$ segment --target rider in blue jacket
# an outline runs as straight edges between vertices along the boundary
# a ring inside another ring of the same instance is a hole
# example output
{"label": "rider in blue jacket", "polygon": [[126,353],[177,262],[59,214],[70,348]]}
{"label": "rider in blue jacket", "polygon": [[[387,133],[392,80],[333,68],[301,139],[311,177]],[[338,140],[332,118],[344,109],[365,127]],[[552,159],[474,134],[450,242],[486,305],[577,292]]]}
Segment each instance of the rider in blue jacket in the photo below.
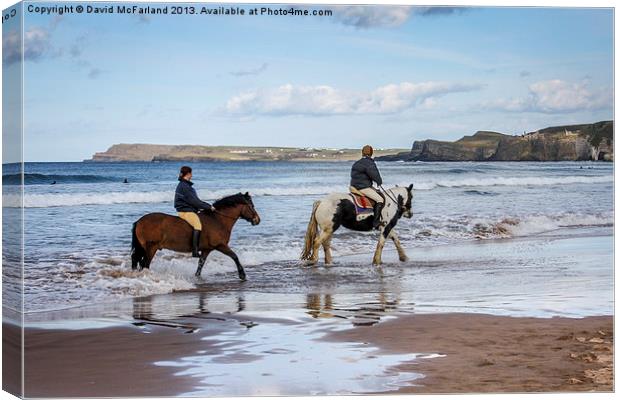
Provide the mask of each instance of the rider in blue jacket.
{"label": "rider in blue jacket", "polygon": [[188,166],[184,166],[180,168],[179,183],[176,188],[174,202],[174,206],[178,213],[178,216],[190,224],[194,229],[192,237],[192,257],[199,257],[198,251],[200,234],[202,230],[202,225],[197,212],[201,210],[208,210],[215,211],[215,208],[210,204],[199,199],[191,181],[192,175],[192,169]]}

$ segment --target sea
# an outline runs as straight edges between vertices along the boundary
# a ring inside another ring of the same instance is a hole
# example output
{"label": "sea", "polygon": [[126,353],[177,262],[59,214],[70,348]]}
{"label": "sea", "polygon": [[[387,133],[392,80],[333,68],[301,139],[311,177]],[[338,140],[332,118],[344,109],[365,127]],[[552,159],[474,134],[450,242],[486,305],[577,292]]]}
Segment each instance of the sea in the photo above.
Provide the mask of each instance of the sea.
{"label": "sea", "polygon": [[[130,270],[131,226],[144,214],[155,212],[174,214],[173,201],[180,162],[107,162],[25,163],[23,198],[20,194],[21,177],[16,165],[3,165],[3,204],[5,215],[17,212],[24,201],[24,312],[38,320],[54,311],[103,304],[115,304],[124,299],[204,291],[213,295],[213,304],[231,294],[243,292],[245,299],[254,299],[257,310],[273,304],[308,303],[308,296],[342,294],[341,302],[351,304],[364,293],[374,298],[397,291],[401,303],[419,311],[466,311],[535,316],[607,314],[613,313],[613,164],[597,162],[377,162],[386,187],[413,185],[413,218],[400,220],[396,228],[410,261],[400,263],[388,242],[382,268],[370,265],[378,234],[338,230],[333,238],[334,266],[306,267],[299,259],[313,202],[332,192],[347,192],[351,162],[192,162],[193,181],[200,197],[209,202],[230,194],[250,192],[262,222],[256,227],[242,220],[235,225],[230,244],[248,273],[248,283],[239,283],[233,261],[222,255],[211,254],[200,278],[194,277],[197,262],[188,255],[161,250],[148,272]],[[19,226],[4,225],[5,235],[18,231]]]}

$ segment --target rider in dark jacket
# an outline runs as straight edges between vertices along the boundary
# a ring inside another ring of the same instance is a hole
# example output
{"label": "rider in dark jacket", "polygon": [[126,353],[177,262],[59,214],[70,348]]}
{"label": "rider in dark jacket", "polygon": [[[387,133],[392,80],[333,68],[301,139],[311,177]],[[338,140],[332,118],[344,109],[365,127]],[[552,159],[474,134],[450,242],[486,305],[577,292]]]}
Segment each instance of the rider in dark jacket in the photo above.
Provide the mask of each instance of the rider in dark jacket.
{"label": "rider in dark jacket", "polygon": [[191,181],[179,178],[179,183],[176,188],[174,202],[174,206],[177,212],[197,212],[204,209],[208,210],[212,208],[212,205],[199,199]]}
{"label": "rider in dark jacket", "polygon": [[372,187],[374,181],[378,185],[382,185],[382,179],[375,162],[370,156],[365,156],[354,163],[351,170],[351,179],[350,186],[352,186],[359,190]]}
{"label": "rider in dark jacket", "polygon": [[373,149],[371,146],[367,145],[362,148],[362,158],[354,163],[351,170],[351,177],[350,186],[367,197],[375,201],[373,227],[378,228],[381,221],[381,214],[384,204],[384,197],[376,190],[372,186],[374,181],[378,186],[382,185],[382,179],[374,160],[372,159]]}
{"label": "rider in dark jacket", "polygon": [[178,216],[190,224],[194,229],[192,237],[192,257],[199,257],[199,240],[202,229],[202,225],[197,212],[204,209],[214,211],[216,210],[212,205],[199,199],[191,181],[192,175],[192,171],[191,167],[183,166],[180,171],[179,178],[179,183],[175,191],[174,206],[178,213]]}

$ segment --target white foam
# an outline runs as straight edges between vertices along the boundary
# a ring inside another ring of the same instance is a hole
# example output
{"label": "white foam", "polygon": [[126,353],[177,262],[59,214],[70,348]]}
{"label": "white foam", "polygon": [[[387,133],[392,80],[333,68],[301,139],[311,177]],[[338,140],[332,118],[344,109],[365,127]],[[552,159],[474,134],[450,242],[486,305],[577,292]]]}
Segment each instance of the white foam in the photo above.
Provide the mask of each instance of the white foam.
{"label": "white foam", "polygon": [[[59,207],[85,205],[99,205],[145,203],[157,203],[172,202],[174,193],[166,191],[139,192],[124,192],[45,194],[26,193],[23,199],[24,207],[31,208]],[[537,186],[609,183],[613,182],[613,176],[601,176],[533,177],[462,178],[458,179],[419,181],[414,182],[414,190],[432,190],[439,187],[447,188],[468,187],[515,186]],[[249,191],[252,196],[285,196],[324,195],[329,193],[346,191],[346,185],[319,185],[315,186],[295,186],[246,189],[206,190],[198,191],[201,197],[207,199],[215,199],[235,193]],[[4,194],[3,199],[3,207],[21,207],[21,196],[17,194]],[[407,186],[409,182],[401,182],[399,186]]]}

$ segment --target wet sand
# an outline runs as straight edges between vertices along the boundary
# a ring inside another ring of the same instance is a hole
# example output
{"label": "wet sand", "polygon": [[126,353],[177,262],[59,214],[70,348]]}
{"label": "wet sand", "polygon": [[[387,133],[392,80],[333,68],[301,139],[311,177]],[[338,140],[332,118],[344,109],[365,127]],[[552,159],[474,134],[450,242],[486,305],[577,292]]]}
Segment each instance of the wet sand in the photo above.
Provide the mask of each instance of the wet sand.
{"label": "wet sand", "polygon": [[582,319],[562,318],[519,318],[471,314],[432,314],[404,316],[381,324],[328,334],[328,340],[357,341],[376,346],[387,353],[422,352],[440,353],[446,357],[414,360],[397,368],[403,371],[413,371],[425,374],[424,378],[416,380],[413,385],[402,387],[397,393],[489,393],[512,392],[574,392],[587,391],[608,392],[613,391],[613,316],[586,317]]}
{"label": "wet sand", "polygon": [[[157,366],[155,362],[163,360],[172,360],[195,354],[209,344],[205,339],[231,329],[237,329],[240,321],[230,316],[201,316],[199,323],[183,321],[177,322],[152,320],[148,321],[143,320],[108,328],[67,330],[63,329],[46,329],[28,328],[24,330],[25,356],[25,397],[100,397],[173,396],[189,391],[197,382],[193,377],[175,375],[177,368]],[[13,336],[19,334],[17,326],[3,323],[3,328]],[[286,325],[287,321],[264,319],[265,321]]]}
{"label": "wet sand", "polygon": [[[329,330],[321,341],[346,343],[357,348],[378,348],[377,354],[440,354],[445,357],[418,358],[390,367],[392,374],[420,373],[424,375],[385,393],[460,393],[613,391],[613,320],[611,316],[587,317],[582,319],[560,318],[519,318],[474,314],[429,314],[425,315],[406,315],[371,326],[361,326],[339,331]],[[214,316],[212,320],[203,319],[198,330],[195,324],[170,323],[166,327],[155,324],[77,330],[25,329],[26,361],[25,375],[26,397],[153,396],[172,396],[190,393],[196,388],[218,383],[216,378],[210,383],[195,374],[180,374],[182,367],[155,365],[157,361],[220,353],[224,363],[249,363],[253,361],[246,352],[230,353],[222,351],[224,344],[216,336],[227,330],[247,329],[264,321],[254,318],[250,324]],[[316,354],[317,361],[330,362],[330,354]],[[261,354],[268,361],[277,354],[275,347],[272,355]],[[280,394],[300,395],[289,388]]]}

